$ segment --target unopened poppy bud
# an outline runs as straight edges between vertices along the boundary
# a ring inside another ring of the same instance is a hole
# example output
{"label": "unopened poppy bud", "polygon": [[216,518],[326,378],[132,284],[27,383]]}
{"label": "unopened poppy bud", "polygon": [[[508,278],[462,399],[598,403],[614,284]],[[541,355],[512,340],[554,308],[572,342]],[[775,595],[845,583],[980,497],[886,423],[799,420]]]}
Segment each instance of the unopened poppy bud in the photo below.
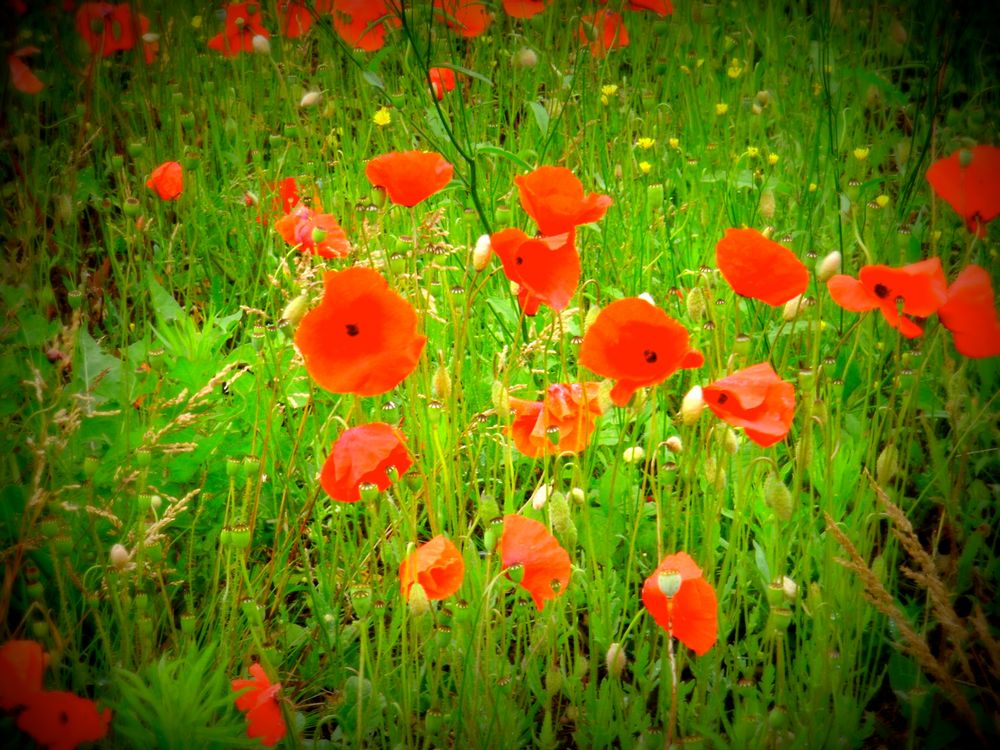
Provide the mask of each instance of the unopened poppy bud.
{"label": "unopened poppy bud", "polygon": [[703,468],[706,481],[716,489],[721,491],[725,486],[727,477],[725,469],[721,467],[714,457],[707,457],[703,464]]}
{"label": "unopened poppy bud", "polygon": [[771,730],[784,730],[788,725],[789,719],[787,709],[782,706],[776,706],[768,713],[768,725]]}
{"label": "unopened poppy bud", "polygon": [[49,634],[49,626],[47,620],[35,620],[31,626],[31,630],[33,637],[37,640],[44,640]]}
{"label": "unopened poppy bud", "polygon": [[322,95],[320,91],[314,90],[304,93],[300,100],[300,108],[306,108],[314,106],[321,100]]}
{"label": "unopened poppy bud", "polygon": [[109,558],[112,566],[116,571],[120,572],[124,570],[129,560],[130,555],[127,549],[121,543],[117,543],[112,546],[109,554]]}
{"label": "unopened poppy bud", "polygon": [[433,396],[438,399],[445,401],[450,397],[452,384],[449,372],[443,361],[440,361],[433,374],[431,383]]}
{"label": "unopened poppy bud", "polygon": [[527,47],[523,47],[516,51],[512,59],[512,63],[515,68],[530,68],[535,66],[538,61],[538,54],[532,49]]}
{"label": "unopened poppy bud", "polygon": [[669,598],[675,596],[680,589],[683,581],[681,574],[677,571],[663,571],[657,578],[657,584],[659,589],[663,595]]}
{"label": "unopened poppy bud", "polygon": [[701,386],[695,386],[683,397],[681,408],[681,415],[683,423],[689,426],[695,424],[699,418],[706,405],[703,396],[703,392]]}
{"label": "unopened poppy bud", "polygon": [[369,482],[361,482],[358,486],[360,497],[363,502],[373,502],[378,497],[379,489],[376,484]]}
{"label": "unopened poppy bud", "polygon": [[889,483],[898,472],[898,452],[894,444],[890,443],[885,446],[879,454],[876,461],[876,479],[879,485],[884,485]]}
{"label": "unopened poppy bud", "polygon": [[781,584],[783,593],[786,599],[793,602],[797,596],[797,591],[798,587],[794,580],[787,576],[783,576],[781,579]]}
{"label": "unopened poppy bud", "polygon": [[794,509],[794,502],[790,490],[775,473],[769,473],[764,482],[764,497],[766,505],[770,508],[780,520],[787,521],[791,519]]}
{"label": "unopened poppy bud", "polygon": [[551,492],[551,485],[542,484],[537,487],[532,494],[531,499],[531,505],[536,510],[541,510],[545,505]]}
{"label": "unopened poppy bud", "polygon": [[480,272],[484,270],[489,264],[493,251],[489,234],[483,234],[477,239],[472,256],[472,264],[475,271]]}
{"label": "unopened poppy bud", "polygon": [[270,43],[268,38],[260,34],[255,34],[252,38],[252,46],[255,52],[260,54],[269,55],[271,51]]}
{"label": "unopened poppy bud", "polygon": [[715,429],[719,443],[728,454],[733,455],[739,450],[739,440],[733,428],[717,425]]}
{"label": "unopened poppy bud", "polygon": [[838,251],[832,251],[822,258],[817,267],[817,279],[822,283],[824,283],[834,276],[841,272],[842,260],[842,254]]}
{"label": "unopened poppy bud", "polygon": [[495,498],[490,493],[484,493],[480,498],[479,514],[484,519],[488,521],[492,521],[500,516],[500,512],[498,504]]}
{"label": "unopened poppy bud", "polygon": [[519,563],[517,563],[508,567],[506,571],[509,579],[516,584],[520,584],[523,579],[525,571],[523,565]]}
{"label": "unopened poppy bud", "polygon": [[296,327],[308,309],[308,300],[305,294],[300,294],[288,302],[281,315],[281,319],[288,322],[289,326]]}
{"label": "unopened poppy bud", "polygon": [[645,452],[642,446],[631,446],[623,451],[622,459],[629,464],[636,464],[642,462],[645,456]]}
{"label": "unopened poppy bud", "polygon": [[576,505],[583,505],[586,499],[586,495],[583,489],[578,487],[575,487],[570,490],[569,496]]}
{"label": "unopened poppy bud", "polygon": [[767,220],[771,220],[775,214],[776,206],[775,194],[773,190],[764,190],[761,194],[759,202],[759,211],[762,217]]}
{"label": "unopened poppy bud", "polygon": [[422,617],[430,611],[430,603],[426,592],[423,586],[419,582],[413,584],[410,588],[407,602],[410,615],[416,618]]}
{"label": "unopened poppy bud", "polygon": [[566,548],[570,550],[576,547],[577,535],[576,528],[570,513],[568,498],[563,492],[551,492],[548,504],[550,519],[554,530],[561,538]]}
{"label": "unopened poppy bud", "polygon": [[581,23],[581,27],[588,41],[592,43],[596,42],[598,33],[594,24],[584,19]]}
{"label": "unopened poppy bud", "polygon": [[694,320],[701,320],[705,315],[707,308],[707,302],[705,293],[703,289],[699,287],[694,287],[688,293],[685,300],[686,307],[688,315]]}
{"label": "unopened poppy bud", "polygon": [[803,294],[799,294],[786,302],[783,308],[782,316],[785,321],[791,321],[798,317],[799,313],[805,309],[805,298]]}
{"label": "unopened poppy bud", "polygon": [[26,585],[25,590],[31,600],[35,601],[39,601],[43,598],[44,592],[44,586],[39,580]]}
{"label": "unopened poppy bud", "polygon": [[680,454],[683,450],[683,444],[681,438],[675,435],[666,439],[664,444],[669,451],[674,454]]}
{"label": "unopened poppy bud", "polygon": [[627,664],[627,658],[624,649],[620,643],[615,642],[610,645],[606,654],[605,662],[608,674],[613,678],[618,679],[622,674]]}
{"label": "unopened poppy bud", "polygon": [[587,331],[596,320],[601,311],[600,305],[591,305],[588,309],[584,319],[583,332],[585,335]]}
{"label": "unopened poppy bud", "polygon": [[545,677],[545,688],[546,692],[550,697],[556,695],[561,689],[565,681],[565,677],[562,672],[557,666],[553,665],[548,670]]}

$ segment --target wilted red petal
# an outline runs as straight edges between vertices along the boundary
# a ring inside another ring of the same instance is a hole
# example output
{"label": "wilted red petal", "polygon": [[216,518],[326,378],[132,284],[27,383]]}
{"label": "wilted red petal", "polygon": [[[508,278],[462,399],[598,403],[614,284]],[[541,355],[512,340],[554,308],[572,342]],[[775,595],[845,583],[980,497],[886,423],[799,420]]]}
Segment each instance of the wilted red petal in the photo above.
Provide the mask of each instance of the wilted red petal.
{"label": "wilted red petal", "polygon": [[371,159],[366,165],[366,175],[373,186],[380,187],[386,190],[391,201],[396,204],[412,207],[444,188],[451,179],[454,167],[438,153],[415,150],[406,152],[390,152]]}
{"label": "wilted red petal", "polygon": [[40,644],[30,640],[9,640],[0,647],[0,709],[9,711],[26,704],[28,698],[42,689],[43,674],[48,658]]}
{"label": "wilted red petal", "polygon": [[388,3],[383,0],[334,0],[332,17],[334,28],[344,41],[353,47],[368,52],[375,51],[383,47],[387,28],[400,26],[400,19],[392,13]]}
{"label": "wilted red petal", "polygon": [[[601,9],[592,14],[583,16],[578,34],[580,41],[589,43],[591,54],[595,57],[602,57],[611,49],[617,47],[625,47],[629,45],[629,35],[621,15],[613,11]],[[597,36],[593,41],[588,40],[589,25]]]}
{"label": "wilted red petal", "polygon": [[325,258],[344,257],[350,253],[351,247],[344,231],[332,215],[318,213],[307,206],[299,206],[290,213],[275,222],[275,228],[289,245]]}
{"label": "wilted red petal", "polygon": [[[603,413],[598,396],[600,387],[596,382],[549,385],[542,403],[513,398],[509,398],[509,406],[515,417],[511,425],[510,433],[518,450],[525,455],[533,458],[567,452],[577,453],[585,449],[596,426],[596,418]],[[558,438],[554,441],[549,435],[549,428],[558,428]]]}
{"label": "wilted red petal", "polygon": [[179,162],[173,161],[168,161],[156,167],[147,181],[146,186],[155,190],[159,197],[164,200],[175,200],[183,193],[183,170]]}
{"label": "wilted red petal", "polygon": [[578,225],[590,223],[601,219],[612,202],[611,197],[592,193],[585,196],[582,184],[570,170],[562,167],[542,166],[525,175],[515,176],[514,181],[518,187],[521,202],[524,209],[535,221],[542,234],[553,236],[569,232]]}
{"label": "wilted red petal", "polygon": [[336,440],[325,462],[320,475],[320,484],[333,499],[342,502],[357,502],[360,498],[360,485],[367,483],[376,485],[380,491],[388,489],[393,484],[387,472],[393,466],[400,476],[408,470],[413,462],[402,435],[397,428],[385,423],[370,423],[347,429]]}
{"label": "wilted red petal", "polygon": [[250,688],[236,698],[235,702],[238,709],[247,714],[248,726],[247,733],[250,738],[259,737],[265,746],[274,746],[286,733],[287,729],[276,697],[281,687],[280,683],[271,683],[260,663],[255,663],[250,666],[251,679],[236,679],[231,682],[232,691],[237,692]]}
{"label": "wilted red petal", "polygon": [[977,265],[968,265],[948,288],[946,303],[937,311],[941,322],[952,333],[956,350],[967,357],[980,358],[1000,355],[1000,321],[995,305],[995,297],[989,272]]}
{"label": "wilted red petal", "polygon": [[[706,653],[717,640],[717,613],[718,607],[716,595],[711,585],[703,579],[701,571],[687,553],[681,552],[666,557],[645,581],[642,590],[643,603],[656,622],[670,634],[700,655]],[[659,575],[668,572],[679,574],[681,578],[681,585],[675,596],[667,597],[659,587]]]}
{"label": "wilted red petal", "polygon": [[[985,237],[985,224],[1000,214],[1000,148],[987,145],[977,145],[963,154],[963,149],[957,150],[948,157],[940,159],[930,166],[926,174],[926,178],[936,193],[947,202],[966,223],[969,230]],[[963,155],[967,160],[967,166],[962,166]]]}
{"label": "wilted red petal", "polygon": [[689,334],[686,328],[659,308],[640,298],[626,298],[612,303],[602,309],[584,336],[579,355],[579,363],[597,374],[617,380],[611,394],[612,402],[623,407],[638,388],[661,383],[680,368],[700,367],[704,358],[689,346]]}
{"label": "wilted red petal", "polygon": [[729,228],[716,246],[716,259],[719,270],[735,292],[743,296],[760,300],[772,306],[778,306],[805,292],[808,285],[809,275],[807,269],[791,250],[765,237],[758,230]]}
{"label": "wilted red petal", "polygon": [[717,416],[732,426],[744,428],[747,437],[762,447],[767,447],[784,439],[790,430],[795,408],[794,386],[778,377],[769,363],[761,363],[736,372],[703,388],[703,400]]}
{"label": "wilted red petal", "polygon": [[15,54],[8,55],[8,62],[12,85],[18,90],[27,94],[36,94],[44,89],[44,84],[21,58]]}
{"label": "wilted red petal", "polygon": [[100,740],[106,735],[112,714],[109,709],[99,712],[94,702],[65,691],[43,691],[31,694],[17,719],[17,726],[32,737],[38,744],[52,750],[73,750],[82,743]]}
{"label": "wilted red petal", "polygon": [[420,583],[430,600],[441,600],[455,593],[461,585],[464,574],[464,561],[457,547],[445,536],[439,535],[420,546],[401,563],[399,571],[401,592],[404,599],[408,599],[410,589],[414,583]]}
{"label": "wilted red petal", "polygon": [[389,287],[387,282],[376,270],[354,267],[339,272],[331,271],[324,274],[325,291],[321,303],[304,316],[295,335],[295,341],[303,356],[307,370],[320,386],[335,393],[354,393],[363,397],[385,393],[399,384],[416,366],[427,339],[417,333],[417,316],[412,306]]}
{"label": "wilted red petal", "polygon": [[504,516],[503,532],[498,543],[504,570],[518,564],[524,571],[519,585],[529,592],[538,610],[542,610],[546,600],[552,599],[565,593],[571,572],[571,565],[568,553],[541,522],[518,515],[511,514]]}

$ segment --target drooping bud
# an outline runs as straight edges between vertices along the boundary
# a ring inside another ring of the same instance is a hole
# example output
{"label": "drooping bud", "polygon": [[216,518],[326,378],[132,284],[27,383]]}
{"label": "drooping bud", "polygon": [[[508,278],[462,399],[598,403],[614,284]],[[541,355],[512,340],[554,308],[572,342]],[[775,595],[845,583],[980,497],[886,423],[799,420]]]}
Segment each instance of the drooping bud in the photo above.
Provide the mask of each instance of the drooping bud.
{"label": "drooping bud", "polygon": [[705,291],[700,287],[694,287],[688,293],[685,302],[688,315],[694,320],[701,320],[705,315],[707,308],[707,303]]}
{"label": "drooping bud", "polygon": [[620,678],[627,664],[627,658],[624,649],[620,643],[615,642],[610,645],[606,654],[605,662],[608,674],[615,679]]}
{"label": "drooping bud", "polygon": [[841,272],[842,262],[842,254],[838,251],[832,251],[822,258],[817,267],[817,277],[820,282],[824,283],[834,276]]}
{"label": "drooping bud", "polygon": [[645,456],[645,452],[642,446],[632,446],[624,449],[622,459],[628,464],[637,464],[642,462]]}
{"label": "drooping bud", "polygon": [[252,46],[255,52],[265,55],[269,55],[271,51],[270,43],[268,38],[260,34],[255,34],[252,38]]}
{"label": "drooping bud", "polygon": [[794,503],[790,490],[775,473],[769,473],[764,482],[764,496],[766,505],[770,508],[781,521],[787,521],[791,519],[794,509]]}
{"label": "drooping bud", "polygon": [[483,234],[477,239],[472,256],[472,264],[475,271],[480,272],[484,270],[489,264],[493,251],[489,234]]}
{"label": "drooping bud", "polygon": [[584,335],[594,322],[602,309],[597,305],[591,305],[588,309],[584,320],[583,331]]}
{"label": "drooping bud", "polygon": [[499,380],[494,380],[491,389],[491,394],[492,402],[498,416],[501,420],[505,420],[509,414],[509,394],[503,383]]}
{"label": "drooping bud", "polygon": [[432,392],[436,398],[446,402],[450,398],[452,384],[449,372],[443,360],[443,353],[439,352],[439,363],[432,377]]}
{"label": "drooping bud", "polygon": [[876,461],[876,479],[879,485],[885,485],[889,483],[898,472],[898,451],[893,443],[888,443],[879,454]]}
{"label": "drooping bud", "polygon": [[293,327],[297,326],[300,321],[308,309],[308,300],[305,294],[300,294],[288,302],[282,313],[281,318]]}
{"label": "drooping bud", "polygon": [[785,321],[793,321],[805,308],[805,297],[802,293],[787,301],[783,308],[782,316]]}
{"label": "drooping bud", "polygon": [[655,300],[652,295],[648,292],[643,292],[638,295],[638,298],[654,306],[656,305]]}
{"label": "drooping bud", "polygon": [[762,217],[766,220],[771,220],[775,214],[776,206],[775,194],[773,190],[764,190],[761,194],[759,204],[759,211]]}
{"label": "drooping bud", "polygon": [[303,94],[300,100],[300,107],[305,108],[315,106],[321,99],[322,95],[320,91],[312,90]]}
{"label": "drooping bud", "polygon": [[541,510],[545,505],[552,490],[551,486],[546,484],[541,484],[533,492],[530,500],[532,507],[536,510]]}
{"label": "drooping bud", "polygon": [[672,453],[679,454],[683,451],[683,444],[681,439],[678,435],[674,435],[666,439],[665,444],[666,448]]}
{"label": "drooping bud", "polygon": [[683,397],[681,408],[681,415],[683,423],[689,426],[695,424],[699,418],[706,405],[703,396],[703,392],[701,387],[696,385]]}
{"label": "drooping bud", "polygon": [[551,494],[548,504],[550,520],[555,531],[564,543],[564,547],[568,550],[575,548],[577,539],[577,531],[570,512],[568,499],[564,493],[556,491]]}
{"label": "drooping bud", "polygon": [[430,611],[430,603],[426,592],[423,586],[419,583],[414,583],[410,588],[408,598],[408,606],[411,616],[418,618],[426,614]]}
{"label": "drooping bud", "polygon": [[117,543],[112,546],[109,554],[109,558],[112,566],[116,571],[121,572],[125,569],[130,557],[129,553],[125,546],[119,543]]}
{"label": "drooping bud", "polygon": [[521,47],[514,55],[512,59],[512,63],[515,68],[532,68],[538,63],[538,55],[533,49],[526,47]]}

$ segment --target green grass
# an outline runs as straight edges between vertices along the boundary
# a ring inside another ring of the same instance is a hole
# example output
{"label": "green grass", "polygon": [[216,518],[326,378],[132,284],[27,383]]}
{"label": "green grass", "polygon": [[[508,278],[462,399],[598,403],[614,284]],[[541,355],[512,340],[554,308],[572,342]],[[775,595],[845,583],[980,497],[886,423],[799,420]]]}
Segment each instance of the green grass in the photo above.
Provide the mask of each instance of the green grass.
{"label": "green grass", "polygon": [[[199,3],[143,4],[162,51],[148,67],[137,50],[93,60],[77,38],[71,14],[29,11],[7,45],[41,47],[30,63],[48,87],[35,97],[4,87],[2,338],[0,424],[0,544],[4,566],[1,637],[38,639],[51,655],[45,686],[91,697],[114,711],[107,747],[234,747],[247,740],[228,685],[258,659],[281,681],[288,747],[651,747],[667,742],[671,695],[666,635],[642,609],[640,586],[666,553],[687,550],[718,592],[719,642],[701,658],[678,644],[677,738],[698,747],[937,747],[996,736],[997,376],[996,360],[965,360],[935,318],[921,338],[906,341],[877,315],[843,312],[814,277],[806,294],[815,302],[793,323],[765,304],[737,297],[715,270],[714,246],[728,227],[767,228],[809,266],[836,249],[850,275],[869,262],[897,265],[938,255],[950,280],[970,262],[994,269],[998,230],[976,240],[923,179],[930,162],[966,144],[998,142],[997,42],[986,6],[678,2],[672,18],[625,12],[632,44],[596,60],[580,48],[577,3],[558,3],[528,22],[497,15],[485,36],[463,41],[419,6],[379,53],[348,51],[324,19],[299,41],[271,36],[271,52],[226,59],[205,46],[223,23]],[[588,309],[643,292],[684,324],[707,361],[605,413],[588,448],[576,456],[531,460],[514,450],[497,393],[533,399],[547,384],[594,378],[575,363]],[[324,269],[374,264],[419,311],[428,346],[415,372],[388,395],[364,398],[327,393],[310,381],[281,312],[299,294],[317,303]],[[562,165],[615,202],[601,221],[577,230],[584,278],[568,309],[523,319],[497,260],[479,274],[470,263],[477,236],[512,225],[531,231],[512,178],[544,163]],[[552,522],[527,502],[540,483],[583,499],[569,504],[577,543],[558,533],[574,564],[568,591],[539,610],[506,576],[486,540],[496,516],[518,512]],[[763,450],[706,413],[692,426],[678,418],[684,393],[762,360],[796,385],[797,414],[789,439]],[[317,484],[319,470],[339,432],[370,420],[400,423],[416,462],[406,477],[372,502],[337,504]],[[349,259],[326,261],[290,249],[243,198],[288,175],[341,222],[356,250]],[[411,211],[380,202],[363,174],[365,161],[388,150],[436,149],[457,167],[453,184]],[[462,550],[467,571],[459,593],[416,618],[399,595],[399,562],[438,528]],[[848,538],[927,651],[918,656],[883,607],[873,606],[826,518]],[[875,485],[905,514],[934,562],[922,581],[902,571],[922,569],[900,544]],[[143,183],[164,160],[181,161],[186,183],[178,202],[163,203]],[[437,105],[424,82],[426,67],[445,63],[473,72]],[[776,477],[791,493],[791,513],[775,513],[764,486]],[[618,678],[604,664],[611,643],[622,643],[628,664]],[[222,531],[250,524],[248,547],[223,544]],[[538,65],[515,68],[511,59],[522,46],[538,51]],[[710,302],[699,318],[684,299],[699,288]],[[798,586],[793,600],[768,589],[785,575]],[[121,572],[109,560],[115,543],[132,555]],[[7,715],[0,733],[31,746]],[[303,92],[322,90],[318,106],[299,108]],[[644,463],[622,460],[630,446],[644,447]],[[379,107],[390,107],[390,125],[373,124]],[[955,689],[970,704],[973,718],[956,708]],[[684,443],[676,456],[662,446],[673,435]],[[276,32],[272,2],[263,3],[266,24]]]}

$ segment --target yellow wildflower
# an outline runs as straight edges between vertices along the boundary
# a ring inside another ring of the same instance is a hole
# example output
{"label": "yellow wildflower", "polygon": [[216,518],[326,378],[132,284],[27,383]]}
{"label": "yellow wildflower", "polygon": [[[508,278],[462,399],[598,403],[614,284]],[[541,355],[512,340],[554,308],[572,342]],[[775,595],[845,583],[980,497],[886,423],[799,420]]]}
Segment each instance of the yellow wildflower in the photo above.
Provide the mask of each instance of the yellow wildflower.
{"label": "yellow wildflower", "polygon": [[647,161],[641,161],[638,165],[640,171],[644,174],[649,174],[653,166]]}
{"label": "yellow wildflower", "polygon": [[637,146],[642,149],[647,150],[652,148],[655,144],[655,139],[648,137],[641,137],[637,139]]}
{"label": "yellow wildflower", "polygon": [[889,204],[890,200],[888,196],[884,194],[880,194],[875,200],[876,204],[881,208],[885,208]]}
{"label": "yellow wildflower", "polygon": [[758,147],[752,146],[747,148],[746,155],[752,159],[758,157],[760,152]]}
{"label": "yellow wildflower", "polygon": [[389,125],[391,122],[391,114],[388,108],[383,106],[375,112],[372,119],[375,125],[382,127]]}
{"label": "yellow wildflower", "polygon": [[734,79],[739,77],[743,70],[741,61],[737,58],[732,58],[728,67],[727,72],[728,77]]}
{"label": "yellow wildflower", "polygon": [[668,138],[668,143],[671,148],[675,150],[679,150],[680,146],[679,138],[674,137]]}
{"label": "yellow wildflower", "polygon": [[869,154],[869,148],[858,147],[853,150],[853,154],[854,158],[860,161],[866,160]]}
{"label": "yellow wildflower", "polygon": [[717,103],[715,106],[715,111],[717,116],[722,116],[726,114],[728,110],[728,104],[724,103]]}
{"label": "yellow wildflower", "polygon": [[773,166],[778,163],[779,159],[778,154],[774,153],[770,153],[767,158],[768,164]]}

